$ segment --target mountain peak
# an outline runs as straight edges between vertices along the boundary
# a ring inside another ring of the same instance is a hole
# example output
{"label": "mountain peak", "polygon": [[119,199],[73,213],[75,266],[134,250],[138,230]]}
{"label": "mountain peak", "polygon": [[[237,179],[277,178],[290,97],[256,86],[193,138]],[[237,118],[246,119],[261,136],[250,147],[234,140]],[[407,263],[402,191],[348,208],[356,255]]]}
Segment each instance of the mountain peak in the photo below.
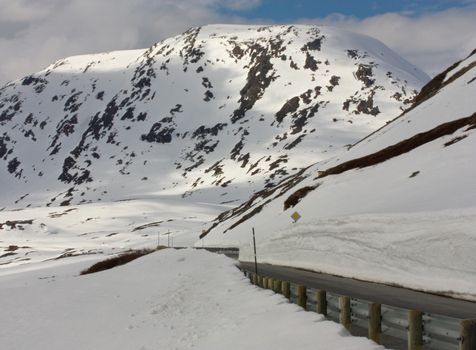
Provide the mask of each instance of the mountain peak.
{"label": "mountain peak", "polygon": [[2,199],[4,205],[65,205],[156,194],[194,196],[217,203],[244,200],[259,187],[272,185],[306,165],[325,159],[389,121],[410,105],[417,91],[429,78],[377,40],[336,28],[298,25],[266,26],[228,25],[218,24],[193,28],[178,36],[161,41],[147,49],[76,56],[60,60],[42,71],[9,84],[0,90],[0,158],[3,164],[2,188],[8,189]]}

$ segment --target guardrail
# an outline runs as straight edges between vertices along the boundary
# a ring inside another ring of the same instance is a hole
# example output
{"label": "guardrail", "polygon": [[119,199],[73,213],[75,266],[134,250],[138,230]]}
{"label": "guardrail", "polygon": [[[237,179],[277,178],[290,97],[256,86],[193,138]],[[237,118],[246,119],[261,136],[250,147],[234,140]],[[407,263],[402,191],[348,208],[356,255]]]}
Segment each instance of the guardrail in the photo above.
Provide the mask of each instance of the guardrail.
{"label": "guardrail", "polygon": [[427,313],[416,310],[409,310],[381,304],[328,292],[324,290],[318,290],[285,281],[276,280],[270,277],[257,275],[249,271],[243,270],[244,274],[248,277],[253,284],[282,294],[292,302],[309,311],[317,312],[329,319],[340,323],[355,335],[366,335],[376,343],[390,346],[395,349],[419,350],[423,349],[442,350],[476,350],[476,320],[462,320],[440,315]]}
{"label": "guardrail", "polygon": [[234,259],[237,260],[239,255],[239,249],[234,247],[194,247],[194,249],[201,249],[209,251],[218,254],[222,254]]}

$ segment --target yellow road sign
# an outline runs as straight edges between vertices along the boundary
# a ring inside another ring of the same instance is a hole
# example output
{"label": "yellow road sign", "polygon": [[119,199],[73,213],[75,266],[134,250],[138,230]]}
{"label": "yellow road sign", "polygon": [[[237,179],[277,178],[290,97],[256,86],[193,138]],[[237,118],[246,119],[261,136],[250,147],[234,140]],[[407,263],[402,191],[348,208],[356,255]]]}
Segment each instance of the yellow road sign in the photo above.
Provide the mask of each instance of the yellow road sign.
{"label": "yellow road sign", "polygon": [[293,222],[297,222],[301,217],[301,216],[298,212],[294,212],[291,216],[291,218],[295,221]]}

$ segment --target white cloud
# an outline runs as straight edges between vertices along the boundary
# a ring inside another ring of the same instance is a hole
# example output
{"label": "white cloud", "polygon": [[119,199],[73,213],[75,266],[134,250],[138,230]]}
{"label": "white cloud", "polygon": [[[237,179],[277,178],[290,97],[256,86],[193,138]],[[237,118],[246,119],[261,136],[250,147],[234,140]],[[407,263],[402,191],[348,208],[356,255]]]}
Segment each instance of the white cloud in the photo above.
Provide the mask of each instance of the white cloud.
{"label": "white cloud", "polygon": [[[0,0],[0,52],[3,60],[0,66],[0,85],[9,80],[15,79],[39,70],[60,58],[77,54],[135,48],[145,48],[162,39],[182,32],[190,27],[211,23],[227,23],[248,22],[245,18],[239,16],[239,10],[248,10],[260,4],[260,0],[58,0]],[[342,16],[331,16],[324,19],[313,19],[301,20],[310,23],[324,23],[338,25],[376,37],[401,54],[411,62],[433,75],[471,51],[476,47],[476,20],[476,8],[472,6],[464,9],[458,9],[418,16],[407,16],[403,14],[387,14],[371,17],[363,20]],[[234,13],[238,15],[224,15],[222,9],[228,9],[227,13]],[[262,19],[269,23],[271,19]]]}
{"label": "white cloud", "polygon": [[94,0],[0,0],[0,52],[2,56],[2,63],[0,67],[0,85],[9,80],[15,79],[39,70],[62,57],[78,54],[134,48],[145,48],[162,39],[182,32],[191,27],[209,23],[245,21],[238,17],[223,16],[219,10],[225,8],[236,10],[248,9],[259,4],[260,0],[100,0]]}
{"label": "white cloud", "polygon": [[231,9],[238,10],[245,10],[256,7],[256,6],[260,5],[261,1],[262,0],[225,0],[225,5]]}
{"label": "white cloud", "polygon": [[389,13],[360,20],[355,18],[338,15],[331,16],[324,19],[317,19],[303,20],[304,22],[323,23],[340,26],[369,35],[380,40],[411,62],[431,75],[437,74],[456,61],[463,58],[476,48],[476,20],[476,7],[453,9],[416,16],[408,16],[396,13]]}
{"label": "white cloud", "polygon": [[26,0],[18,0],[16,1],[2,1],[0,2],[2,10],[0,13],[0,21],[29,21],[41,18],[48,13],[51,9],[52,1],[48,0],[41,2],[33,2]]}

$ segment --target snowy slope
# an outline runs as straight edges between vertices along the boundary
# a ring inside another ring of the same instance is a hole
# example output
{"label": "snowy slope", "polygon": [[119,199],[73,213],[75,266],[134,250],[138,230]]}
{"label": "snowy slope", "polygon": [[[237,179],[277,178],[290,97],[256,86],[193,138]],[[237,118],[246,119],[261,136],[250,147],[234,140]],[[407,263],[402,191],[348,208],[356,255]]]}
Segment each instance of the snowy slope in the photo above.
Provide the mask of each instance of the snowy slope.
{"label": "snowy slope", "polygon": [[[435,78],[423,88],[413,107],[401,116],[333,159],[318,163],[274,188],[262,192],[240,207],[221,215],[204,240],[209,244],[243,244],[242,259],[251,260],[250,233],[252,226],[258,231],[260,258],[266,262],[298,266],[358,278],[402,285],[476,300],[476,233],[474,229],[476,222],[476,164],[474,160],[474,150],[476,146],[476,51]],[[303,217],[294,224],[290,217],[295,210]]]}
{"label": "snowy slope", "polygon": [[274,184],[303,166],[329,157],[342,147],[353,143],[397,116],[411,101],[428,77],[376,40],[332,27],[293,26],[252,27],[232,25],[214,25],[191,29],[182,35],[162,41],[145,50],[124,51],[65,58],[40,72],[11,83],[0,89],[0,207],[54,206],[160,195],[181,195],[218,203],[244,200],[257,189]]}
{"label": "snowy slope", "polygon": [[224,207],[210,204],[189,202],[164,196],[160,197],[113,202],[96,203],[65,207],[42,207],[0,212],[0,270],[11,270],[23,265],[29,265],[47,261],[53,261],[73,256],[113,254],[127,249],[152,248],[158,245],[185,246],[196,242],[201,231]]}
{"label": "snowy slope", "polygon": [[353,337],[340,325],[327,320],[316,313],[306,312],[301,308],[287,302],[283,296],[252,286],[228,258],[201,251],[185,250],[171,250],[154,253],[123,266],[91,275],[77,276],[81,270],[92,264],[91,259],[71,258],[69,263],[44,263],[35,270],[26,271],[0,276],[0,340],[2,349],[26,350],[31,349],[101,349],[105,350],[192,349],[260,349],[272,347],[276,349],[384,349],[368,339]]}

